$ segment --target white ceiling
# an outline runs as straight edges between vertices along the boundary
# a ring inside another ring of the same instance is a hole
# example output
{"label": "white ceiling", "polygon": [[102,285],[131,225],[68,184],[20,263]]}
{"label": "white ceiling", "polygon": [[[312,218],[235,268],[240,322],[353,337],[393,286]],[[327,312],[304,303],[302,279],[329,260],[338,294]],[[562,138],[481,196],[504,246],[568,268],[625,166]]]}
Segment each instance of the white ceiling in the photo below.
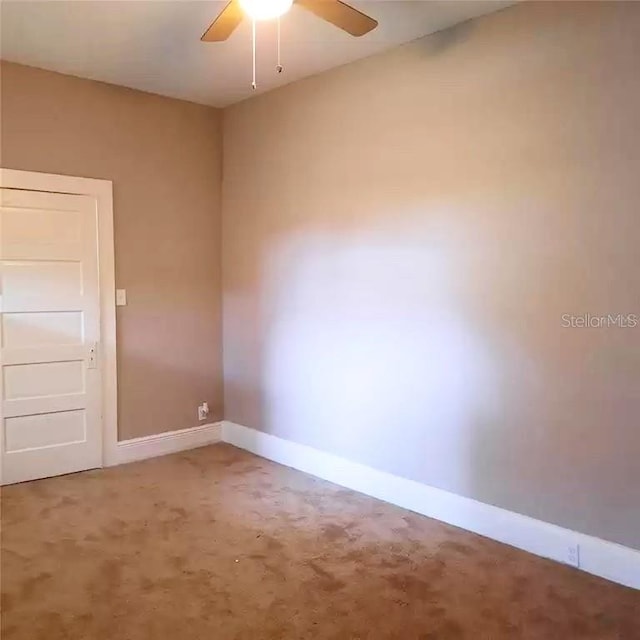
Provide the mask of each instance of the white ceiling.
{"label": "white ceiling", "polygon": [[[213,0],[2,0],[0,4],[1,31],[0,50],[2,59],[219,107],[234,103],[252,95],[251,82],[251,27],[247,19],[225,43],[202,43],[198,38],[226,3]],[[362,38],[354,38],[295,5],[282,19],[282,74],[276,74],[276,28],[273,22],[258,24],[258,93],[377,52],[512,4],[514,0],[367,0],[350,3],[380,21],[378,28]]]}

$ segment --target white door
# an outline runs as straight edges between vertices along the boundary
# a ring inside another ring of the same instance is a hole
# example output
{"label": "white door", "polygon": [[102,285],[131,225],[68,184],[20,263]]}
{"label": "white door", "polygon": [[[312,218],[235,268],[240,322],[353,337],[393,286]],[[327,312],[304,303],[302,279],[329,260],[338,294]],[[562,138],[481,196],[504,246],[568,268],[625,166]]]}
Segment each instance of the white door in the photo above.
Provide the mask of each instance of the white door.
{"label": "white door", "polygon": [[1,436],[0,440],[2,485],[99,467],[102,463],[101,386],[99,361],[100,299],[98,272],[96,200],[89,196],[7,189],[2,188],[0,202],[0,313],[2,394],[0,406]]}

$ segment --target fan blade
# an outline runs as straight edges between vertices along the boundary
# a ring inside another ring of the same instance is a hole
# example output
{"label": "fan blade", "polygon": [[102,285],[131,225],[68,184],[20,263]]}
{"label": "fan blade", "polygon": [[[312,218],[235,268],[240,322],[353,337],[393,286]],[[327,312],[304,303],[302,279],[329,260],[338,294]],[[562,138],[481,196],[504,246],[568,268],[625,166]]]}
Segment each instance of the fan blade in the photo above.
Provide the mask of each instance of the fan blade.
{"label": "fan blade", "polygon": [[217,42],[226,40],[238,26],[244,17],[244,14],[237,0],[230,0],[230,1],[209,27],[206,32],[202,35],[201,40],[205,42]]}
{"label": "fan blade", "polygon": [[322,19],[338,27],[354,36],[361,36],[373,30],[378,24],[376,20],[345,3],[339,0],[297,0],[296,4],[303,7]]}

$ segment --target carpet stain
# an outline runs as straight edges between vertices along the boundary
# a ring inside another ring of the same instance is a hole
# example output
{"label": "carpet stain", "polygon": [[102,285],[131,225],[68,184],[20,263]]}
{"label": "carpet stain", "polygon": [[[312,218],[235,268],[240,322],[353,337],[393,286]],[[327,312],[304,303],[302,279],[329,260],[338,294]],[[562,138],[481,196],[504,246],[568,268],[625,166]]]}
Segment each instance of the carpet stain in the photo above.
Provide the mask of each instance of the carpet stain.
{"label": "carpet stain", "polygon": [[324,591],[332,593],[343,589],[347,584],[343,581],[338,579],[331,573],[323,568],[313,561],[307,561],[306,565],[316,574],[316,579],[314,582],[314,586]]}
{"label": "carpet stain", "polygon": [[640,593],[381,502],[222,444],[137,463],[2,488],[1,593],[1,640],[344,640],[640,640]]}

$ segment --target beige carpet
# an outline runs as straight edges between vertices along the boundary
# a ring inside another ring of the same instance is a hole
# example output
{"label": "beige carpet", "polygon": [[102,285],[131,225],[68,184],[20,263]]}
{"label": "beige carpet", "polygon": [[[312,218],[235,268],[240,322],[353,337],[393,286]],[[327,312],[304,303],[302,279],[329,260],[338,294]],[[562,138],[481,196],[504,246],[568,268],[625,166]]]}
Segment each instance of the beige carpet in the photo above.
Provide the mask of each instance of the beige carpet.
{"label": "beige carpet", "polygon": [[2,492],[2,640],[209,640],[260,639],[534,640],[603,639],[632,640],[640,639],[640,592],[630,590],[403,510],[253,456],[224,444],[139,463],[13,486]]}

